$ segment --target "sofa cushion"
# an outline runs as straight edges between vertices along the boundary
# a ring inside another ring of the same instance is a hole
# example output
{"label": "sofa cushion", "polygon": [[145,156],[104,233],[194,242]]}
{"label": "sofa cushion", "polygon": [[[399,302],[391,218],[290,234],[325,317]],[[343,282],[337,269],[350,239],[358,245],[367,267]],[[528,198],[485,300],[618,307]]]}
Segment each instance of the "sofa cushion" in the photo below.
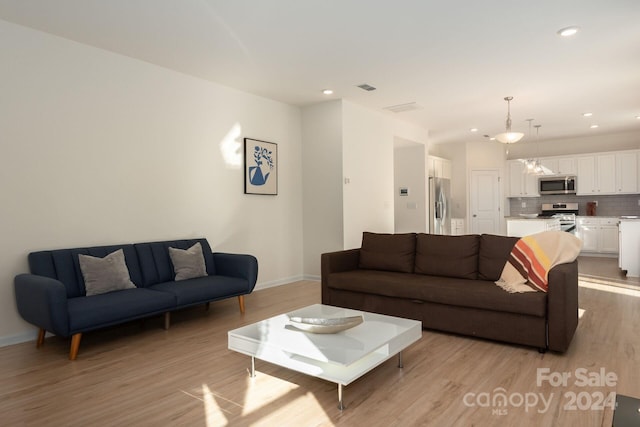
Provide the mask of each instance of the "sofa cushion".
{"label": "sofa cushion", "polygon": [[415,268],[415,273],[438,276],[451,277],[470,279],[476,279],[478,275],[478,265],[479,235],[473,235],[455,236],[435,235],[421,233],[417,235],[416,247]]}
{"label": "sofa cushion", "polygon": [[193,278],[202,277],[207,275],[201,244],[198,242],[186,250],[170,247],[168,249],[175,273],[175,280],[180,281]]}
{"label": "sofa cushion", "polygon": [[502,271],[513,247],[520,238],[514,237],[501,236],[486,234],[480,235],[480,246],[478,258],[478,278],[484,280],[495,281],[499,280]]}
{"label": "sofa cushion", "polygon": [[165,292],[174,296],[179,307],[202,303],[213,300],[225,298],[237,295],[245,294],[249,288],[249,284],[247,280],[234,277],[222,276],[209,276],[185,280],[178,282],[172,281],[153,285],[150,289],[158,291]]}
{"label": "sofa cushion", "polygon": [[415,241],[416,237],[415,233],[387,234],[364,232],[362,239],[362,245],[360,250],[359,263],[359,268],[363,269],[367,269],[391,271],[411,273],[414,267],[415,247]]}
{"label": "sofa cushion", "polygon": [[141,288],[136,288],[96,295],[89,298],[80,297],[68,299],[69,329],[71,334],[105,327],[163,312],[169,311],[175,307],[175,297],[168,293],[159,292]]}
{"label": "sofa cushion", "polygon": [[133,245],[129,244],[118,245],[100,246],[84,248],[64,249],[58,249],[54,250],[33,252],[28,255],[30,273],[47,277],[58,280],[64,284],[69,298],[85,296],[85,288],[81,270],[79,264],[79,254],[83,254],[98,257],[103,257],[119,249],[123,250],[131,281],[139,288],[142,284],[142,276],[136,251]]}
{"label": "sofa cushion", "polygon": [[206,270],[208,275],[215,275],[216,271],[212,252],[208,242],[205,238],[156,242],[146,243],[138,243],[134,245],[136,251],[139,259],[143,285],[145,287],[161,283],[175,280],[175,274],[169,254],[169,247],[184,249],[188,249],[197,242],[201,243],[203,255],[205,259]]}
{"label": "sofa cushion", "polygon": [[103,257],[94,257],[89,255],[79,254],[79,263],[85,284],[86,296],[91,296],[119,290],[135,288],[130,278],[123,251],[121,248]]}
{"label": "sofa cushion", "polygon": [[457,306],[530,315],[544,317],[546,313],[546,294],[539,292],[533,292],[513,294],[506,292],[497,286],[492,281],[451,278],[436,276],[365,270],[353,270],[345,272],[333,273],[328,277],[328,287],[335,289],[364,293]]}

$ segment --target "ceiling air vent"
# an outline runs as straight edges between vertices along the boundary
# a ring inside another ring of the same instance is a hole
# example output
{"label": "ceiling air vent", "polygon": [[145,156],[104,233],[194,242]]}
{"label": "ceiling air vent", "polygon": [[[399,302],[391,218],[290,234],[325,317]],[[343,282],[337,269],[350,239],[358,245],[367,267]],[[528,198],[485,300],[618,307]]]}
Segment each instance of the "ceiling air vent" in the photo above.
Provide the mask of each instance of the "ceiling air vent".
{"label": "ceiling air vent", "polygon": [[410,102],[410,103],[401,104],[385,107],[384,108],[384,109],[397,113],[404,112],[424,108],[414,102]]}
{"label": "ceiling air vent", "polygon": [[372,91],[376,90],[376,88],[370,85],[366,84],[362,84],[357,86],[358,87],[364,90],[368,91]]}

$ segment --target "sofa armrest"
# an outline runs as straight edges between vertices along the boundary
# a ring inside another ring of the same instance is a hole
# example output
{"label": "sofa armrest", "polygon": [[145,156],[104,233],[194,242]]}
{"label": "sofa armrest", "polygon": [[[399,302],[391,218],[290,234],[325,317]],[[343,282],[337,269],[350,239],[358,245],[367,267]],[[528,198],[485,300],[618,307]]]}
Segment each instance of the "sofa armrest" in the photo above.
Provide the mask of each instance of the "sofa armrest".
{"label": "sofa armrest", "polygon": [[251,293],[256,285],[258,273],[258,263],[256,258],[252,255],[224,253],[213,253],[216,274],[220,275],[247,279],[249,287],[248,285],[247,293]]}
{"label": "sofa armrest", "polygon": [[65,286],[62,282],[48,277],[29,274],[20,274],[15,277],[14,281],[15,295],[18,311],[24,320],[45,330],[61,336],[69,336],[68,300]]}
{"label": "sofa armrest", "polygon": [[330,304],[328,282],[330,273],[354,270],[358,269],[359,261],[360,249],[358,248],[321,254],[321,284],[322,304]]}
{"label": "sofa armrest", "polygon": [[548,345],[549,349],[554,351],[563,352],[568,348],[578,324],[578,260],[571,263],[561,264],[550,270],[548,277],[549,284],[547,298]]}

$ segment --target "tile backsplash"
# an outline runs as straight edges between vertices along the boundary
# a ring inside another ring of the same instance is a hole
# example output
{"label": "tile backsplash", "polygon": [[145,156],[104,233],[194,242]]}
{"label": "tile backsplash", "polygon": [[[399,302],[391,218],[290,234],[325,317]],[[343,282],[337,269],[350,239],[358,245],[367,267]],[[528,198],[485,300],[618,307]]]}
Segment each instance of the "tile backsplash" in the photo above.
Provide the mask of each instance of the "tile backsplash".
{"label": "tile backsplash", "polygon": [[[600,196],[552,195],[529,198],[509,198],[510,216],[517,216],[521,213],[540,213],[542,203],[558,203],[562,202],[573,203],[577,202],[579,206],[579,215],[586,215],[586,208],[587,202],[597,201],[596,216],[609,216],[640,215],[640,206],[637,204],[640,199],[640,194],[632,195],[620,195]],[[526,203],[526,207],[522,207],[522,203]]]}

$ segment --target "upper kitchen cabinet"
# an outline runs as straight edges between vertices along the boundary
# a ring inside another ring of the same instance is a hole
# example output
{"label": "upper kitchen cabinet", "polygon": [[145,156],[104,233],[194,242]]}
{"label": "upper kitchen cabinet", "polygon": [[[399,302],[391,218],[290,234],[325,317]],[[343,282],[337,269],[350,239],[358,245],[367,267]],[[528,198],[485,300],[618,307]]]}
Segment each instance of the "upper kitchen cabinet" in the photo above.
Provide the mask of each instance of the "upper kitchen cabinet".
{"label": "upper kitchen cabinet", "polygon": [[620,153],[616,153],[616,175],[617,193],[622,194],[624,193],[629,194],[638,193],[638,152],[622,152]]}
{"label": "upper kitchen cabinet", "polygon": [[601,195],[624,194],[632,194],[638,192],[638,173],[637,169],[638,155],[637,151],[632,151],[628,152],[606,153],[578,157],[577,162],[577,195]]}
{"label": "upper kitchen cabinet", "polygon": [[508,163],[509,177],[508,197],[539,197],[538,184],[538,176],[527,173],[526,165],[521,160],[512,160],[507,162]]}
{"label": "upper kitchen cabinet", "polygon": [[558,175],[576,175],[576,162],[574,158],[570,157],[553,157],[551,158],[541,158],[540,160],[541,164],[545,170],[545,174]]}
{"label": "upper kitchen cabinet", "polygon": [[433,156],[429,156],[428,171],[428,175],[431,177],[451,179],[452,175],[452,168],[451,161],[447,159],[442,158]]}
{"label": "upper kitchen cabinet", "polygon": [[577,163],[577,194],[582,195],[615,194],[615,154],[601,154],[595,155],[579,157]]}

